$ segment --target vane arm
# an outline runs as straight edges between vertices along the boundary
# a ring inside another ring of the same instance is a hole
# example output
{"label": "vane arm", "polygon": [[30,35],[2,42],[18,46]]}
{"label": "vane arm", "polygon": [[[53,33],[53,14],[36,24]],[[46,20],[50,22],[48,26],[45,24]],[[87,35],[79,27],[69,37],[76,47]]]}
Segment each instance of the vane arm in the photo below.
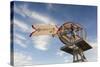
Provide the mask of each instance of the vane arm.
{"label": "vane arm", "polygon": [[29,36],[30,38],[36,31],[36,30],[32,32]]}

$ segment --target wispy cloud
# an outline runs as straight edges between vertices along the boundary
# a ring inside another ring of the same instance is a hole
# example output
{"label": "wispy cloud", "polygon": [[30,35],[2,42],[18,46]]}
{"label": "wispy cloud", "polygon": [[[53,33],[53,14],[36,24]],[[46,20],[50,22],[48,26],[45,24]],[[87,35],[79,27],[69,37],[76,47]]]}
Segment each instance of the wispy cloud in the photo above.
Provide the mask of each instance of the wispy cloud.
{"label": "wispy cloud", "polygon": [[49,3],[48,5],[47,3],[47,8],[48,10],[52,10],[53,8],[53,4]]}
{"label": "wispy cloud", "polygon": [[40,50],[45,51],[47,50],[50,42],[49,41],[50,37],[48,36],[38,36],[31,38],[33,39],[33,43],[34,47]]}
{"label": "wispy cloud", "polygon": [[55,54],[59,56],[64,56],[65,52],[60,50]]}
{"label": "wispy cloud", "polygon": [[32,64],[33,60],[32,62],[32,57],[28,55],[26,55],[20,52],[14,52],[14,66],[18,66],[27,65],[32,65],[33,63]]}
{"label": "wispy cloud", "polygon": [[[41,23],[46,24],[55,24],[55,21],[50,17],[46,15],[40,13],[33,10],[29,10],[28,7],[28,5],[24,4],[25,5],[16,6],[15,4],[14,8],[15,6],[14,10],[15,12],[23,17],[28,17],[32,19],[35,19]],[[34,37],[35,36],[32,37],[33,43],[35,48],[45,51],[49,48],[47,47],[50,42],[48,41],[50,41],[50,37],[48,36],[40,36]],[[23,24],[23,22],[21,22],[15,19],[15,24],[22,29],[24,29],[24,31],[28,31],[29,30],[26,24]],[[33,38],[34,38],[34,39],[33,40]],[[19,41],[19,43],[20,43],[20,42]]]}
{"label": "wispy cloud", "polygon": [[59,50],[56,52],[56,55],[63,59],[63,62],[68,63],[73,61],[73,59],[72,55],[66,53],[66,52]]}
{"label": "wispy cloud", "polygon": [[42,14],[33,10],[30,10],[26,7],[29,5],[23,4],[25,5],[20,5],[19,7],[15,5],[15,9],[14,7],[15,12],[19,14],[24,17],[28,16],[30,18],[35,19],[39,21],[41,22],[39,23],[47,23],[48,25],[48,23],[52,24],[50,23],[54,24],[55,22],[52,18],[44,14]]}
{"label": "wispy cloud", "polygon": [[27,5],[24,4],[24,5],[17,6],[15,3],[14,8],[14,12],[15,12],[23,17],[26,17],[27,16],[25,11],[24,10],[26,9]]}
{"label": "wispy cloud", "polygon": [[[46,35],[42,36],[35,36],[37,37],[33,36],[32,38],[33,42],[32,42],[35,48],[39,49],[40,50],[46,51],[48,48],[47,46],[49,45],[49,41],[50,37],[48,36],[44,36]],[[15,19],[14,21],[14,25],[18,27],[19,27],[19,29],[23,32],[29,32],[27,31],[31,32],[29,31],[33,32],[30,30],[29,29],[29,28],[27,24],[26,24],[22,21]],[[26,48],[27,47],[26,42],[26,38],[22,36],[24,35],[19,34],[15,34],[15,40],[14,38],[15,42],[16,43],[22,47]]]}
{"label": "wispy cloud", "polygon": [[65,56],[64,58],[64,62],[68,63],[73,62],[73,58],[70,54],[70,56]]}
{"label": "wispy cloud", "polygon": [[[18,19],[14,19],[14,25],[20,28],[18,29],[21,30],[23,32],[31,32],[31,28],[24,22]],[[30,28],[30,29],[29,30],[29,28]]]}
{"label": "wispy cloud", "polygon": [[97,61],[97,56],[98,58],[97,54],[98,56],[98,46],[97,42],[89,42],[89,43],[92,47],[93,48],[83,53],[85,54],[85,55],[88,60],[88,61],[92,62],[90,61]]}
{"label": "wispy cloud", "polygon": [[19,34],[15,34],[14,37],[14,43],[16,43],[20,46],[24,48],[26,48],[27,47],[26,42],[26,38]]}
{"label": "wispy cloud", "polygon": [[22,40],[16,38],[15,40],[15,44],[16,43],[22,47],[26,48],[26,44],[23,43]]}
{"label": "wispy cloud", "polygon": [[16,37],[20,39],[25,40],[27,39],[23,36],[19,34],[15,34],[15,38]]}

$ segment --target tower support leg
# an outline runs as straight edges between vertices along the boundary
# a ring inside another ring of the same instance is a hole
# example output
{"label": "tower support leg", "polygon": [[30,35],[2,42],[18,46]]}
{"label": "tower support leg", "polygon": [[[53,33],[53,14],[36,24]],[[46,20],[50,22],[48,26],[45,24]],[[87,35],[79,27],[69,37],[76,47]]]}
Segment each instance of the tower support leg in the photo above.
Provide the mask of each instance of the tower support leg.
{"label": "tower support leg", "polygon": [[73,50],[73,62],[86,62],[87,60],[83,53],[83,51],[77,47],[76,46]]}

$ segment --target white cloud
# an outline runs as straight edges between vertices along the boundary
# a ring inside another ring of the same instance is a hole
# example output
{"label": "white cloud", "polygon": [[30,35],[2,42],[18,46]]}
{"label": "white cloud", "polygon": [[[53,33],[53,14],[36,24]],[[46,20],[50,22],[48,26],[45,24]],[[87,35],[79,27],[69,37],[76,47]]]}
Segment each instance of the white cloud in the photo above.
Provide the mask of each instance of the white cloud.
{"label": "white cloud", "polygon": [[26,24],[24,24],[26,23],[22,21],[17,19],[14,19],[14,25],[20,28],[18,29],[24,32],[31,32],[31,29],[28,28],[30,27]]}
{"label": "white cloud", "polygon": [[22,8],[26,8],[25,7],[27,6],[23,5],[23,7],[22,6],[18,7],[15,3],[14,8],[14,12],[15,12],[21,15],[21,16],[25,17],[25,14]]}
{"label": "white cloud", "polygon": [[[22,32],[27,33],[25,32],[30,33],[32,32],[32,31],[31,27],[30,29],[29,27],[26,23],[18,19],[14,18],[14,28],[15,26],[14,31],[18,29],[19,30]],[[27,46],[27,40],[26,39],[23,35],[16,33],[14,35],[14,43],[16,43],[20,46],[24,48],[28,47]],[[17,27],[19,28],[16,28]]]}
{"label": "white cloud", "polygon": [[98,46],[97,42],[89,42],[89,43],[92,47],[93,48],[85,52],[84,53],[89,62],[93,61],[97,61],[98,50]]}
{"label": "white cloud", "polygon": [[60,50],[55,54],[59,56],[64,56],[65,52]]}
{"label": "white cloud", "polygon": [[51,19],[48,18],[48,17],[38,13],[34,11],[33,13],[32,11],[31,17],[41,21],[41,22],[46,23],[50,23],[51,22],[52,24]]}
{"label": "white cloud", "polygon": [[[35,48],[42,50],[44,50],[44,51],[48,49],[47,47],[49,43],[48,44],[50,37],[48,36],[37,36],[35,37],[36,36],[32,37],[33,43]],[[14,22],[15,25],[19,27],[21,31],[27,32],[30,31],[27,25],[23,22],[19,20],[15,19]],[[15,40],[16,43],[22,47],[25,47],[23,48],[27,47],[25,43],[26,38],[21,35],[15,34],[15,36],[16,36],[14,40]],[[31,32],[32,32],[32,31],[31,30]]]}
{"label": "white cloud", "polygon": [[[40,22],[39,23],[51,24],[55,24],[55,22],[52,18],[51,20],[51,17],[48,16],[41,13],[37,12],[33,10],[29,10],[28,7],[28,5],[24,4],[25,5],[16,6],[15,4],[14,8],[15,6],[14,10],[15,12],[23,17],[28,17],[36,20]],[[47,45],[48,46],[50,39],[50,37],[48,36],[36,36],[38,37],[33,36],[32,38],[35,49],[36,48],[40,50],[46,51],[48,49]],[[15,24],[21,29],[26,32],[30,30],[29,29],[27,25],[23,22],[15,19]],[[21,43],[18,41],[17,39],[18,43]],[[31,32],[32,32],[32,31],[31,30]],[[34,39],[33,40],[33,38],[34,38]]]}
{"label": "white cloud", "polygon": [[98,45],[97,42],[89,42],[89,43],[93,48],[97,48]]}
{"label": "white cloud", "polygon": [[73,62],[73,59],[72,55],[60,50],[58,51],[57,51],[56,55],[62,58],[65,63]]}
{"label": "white cloud", "polygon": [[32,57],[19,52],[15,52],[14,55],[14,66],[19,66],[28,65],[32,65],[33,63],[32,64],[33,60],[32,62]]}
{"label": "white cloud", "polygon": [[16,38],[15,41],[16,43],[22,47],[26,48],[26,44],[23,43],[21,39]]}
{"label": "white cloud", "polygon": [[55,21],[48,16],[35,11],[31,10],[30,10],[26,7],[28,7],[25,3],[24,5],[20,5],[19,7],[15,5],[14,8],[15,6],[14,11],[24,17],[28,16],[29,17],[33,19],[35,19],[43,23],[47,23],[48,25],[48,23],[53,24],[55,24]]}
{"label": "white cloud", "polygon": [[50,42],[49,41],[50,37],[48,36],[44,36],[46,35],[42,36],[38,36],[31,38],[33,39],[33,43],[34,47],[40,50],[45,51],[47,50]]}
{"label": "white cloud", "polygon": [[26,42],[26,38],[19,34],[14,34],[14,43],[16,43],[20,46],[26,48],[28,46],[24,43]]}
{"label": "white cloud", "polygon": [[47,3],[47,9],[50,10],[55,10],[53,8],[53,4],[49,3],[48,5]]}
{"label": "white cloud", "polygon": [[68,63],[73,62],[73,58],[70,54],[70,56],[65,56],[64,58],[64,62]]}
{"label": "white cloud", "polygon": [[[24,17],[28,16],[29,17],[33,19],[35,19],[41,22],[41,23],[50,24],[48,23],[52,24],[50,23],[54,24],[54,21],[48,16],[42,14],[35,11],[29,10],[27,5],[25,4],[20,6],[19,7],[15,5],[15,9],[14,9],[16,13],[17,13]],[[39,37],[34,37],[32,38],[35,49],[36,48],[40,50],[46,51],[48,49],[47,45],[48,47],[50,37],[48,36],[37,36]],[[27,30],[28,29],[26,25],[24,23],[24,26],[21,22],[21,25],[18,20],[16,24],[23,29]]]}
{"label": "white cloud", "polygon": [[18,34],[15,34],[15,38],[16,37],[20,39],[25,40],[27,39],[22,35]]}

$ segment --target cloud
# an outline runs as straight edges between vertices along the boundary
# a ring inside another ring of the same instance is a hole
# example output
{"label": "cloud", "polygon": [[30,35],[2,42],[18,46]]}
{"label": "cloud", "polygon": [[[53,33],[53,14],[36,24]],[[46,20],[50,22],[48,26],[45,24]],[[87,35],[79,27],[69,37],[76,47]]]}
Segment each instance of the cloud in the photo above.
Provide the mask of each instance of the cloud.
{"label": "cloud", "polygon": [[20,39],[25,40],[27,39],[23,36],[18,34],[15,34],[15,38],[16,37]]}
{"label": "cloud", "polygon": [[14,8],[15,6],[14,10],[15,12],[24,17],[27,17],[28,15],[29,18],[36,19],[36,20],[42,22],[40,23],[45,23],[50,24],[48,23],[53,24],[55,24],[55,21],[50,17],[46,15],[40,13],[33,10],[29,10],[28,7],[28,5],[24,4],[25,5],[20,5],[19,7],[15,5]]}
{"label": "cloud", "polygon": [[73,58],[70,54],[70,56],[65,56],[64,58],[64,62],[68,63],[73,62]]}
{"label": "cloud", "polygon": [[41,22],[45,23],[49,23],[50,21],[50,19],[48,17],[41,14],[34,11],[33,11],[30,16],[32,18],[39,20]]}
{"label": "cloud", "polygon": [[97,42],[89,42],[89,43],[93,48],[97,48],[98,46]]}
{"label": "cloud", "polygon": [[14,37],[14,43],[16,43],[20,46],[24,48],[26,48],[27,47],[26,42],[26,38],[19,34],[15,34]]}
{"label": "cloud", "polygon": [[18,29],[21,30],[23,32],[31,32],[31,28],[29,28],[29,26],[24,22],[20,20],[16,19],[14,19],[14,25],[20,28]]}
{"label": "cloud", "polygon": [[53,4],[49,3],[48,5],[47,3],[47,8],[48,10],[52,10],[53,8]]}
{"label": "cloud", "polygon": [[34,47],[40,50],[45,51],[47,50],[50,42],[49,41],[50,37],[48,36],[42,35],[44,36],[38,36],[31,38],[33,39],[33,43]]}
{"label": "cloud", "polygon": [[32,62],[32,57],[28,55],[18,52],[14,52],[14,66],[18,66],[27,65],[32,65],[33,63],[32,64],[33,60]]}
{"label": "cloud", "polygon": [[22,47],[26,48],[26,44],[24,44],[21,40],[16,38],[15,41],[16,43]]}
{"label": "cloud", "polygon": [[17,6],[15,3],[14,8],[14,12],[15,12],[20,15],[24,17],[26,17],[26,14],[23,12],[26,12],[22,9],[26,9],[24,8],[28,6],[25,5],[21,6]]}
{"label": "cloud", "polygon": [[[33,10],[29,10],[28,7],[28,5],[26,4],[18,6],[17,5],[13,6],[15,7],[14,10],[15,12],[23,17],[26,17],[37,20],[38,21],[41,23],[50,24],[55,24],[55,21],[50,17],[41,13],[37,12]],[[32,37],[33,43],[35,48],[39,49],[40,50],[46,51],[48,49],[47,45],[48,46],[50,39],[49,38],[51,37],[47,36],[39,36],[35,37]],[[25,31],[28,31],[29,30],[26,24],[25,23],[24,25],[22,21],[19,21],[15,19],[15,24],[19,27]],[[34,39],[33,40],[33,38],[34,38]],[[19,43],[20,43],[20,42],[19,41]]]}
{"label": "cloud", "polygon": [[60,50],[56,52],[56,55],[62,58],[63,60],[63,62],[68,63],[74,61],[71,59],[73,59],[72,55],[69,54],[63,51]]}
{"label": "cloud", "polygon": [[97,42],[89,42],[89,43],[92,47],[93,48],[85,52],[84,53],[89,62],[93,61],[91,62],[97,61],[98,50],[98,46]]}
{"label": "cloud", "polygon": [[64,56],[65,52],[60,50],[61,51],[59,51],[55,54],[59,56]]}
{"label": "cloud", "polygon": [[[19,30],[24,33],[30,33],[32,32],[32,29],[28,26],[30,25],[28,25],[24,22],[18,19],[14,18],[14,33],[15,31],[14,36],[14,43],[16,43],[20,46],[24,48],[28,47],[27,46],[27,41],[24,35],[18,33],[17,34],[15,30]],[[28,35],[30,34],[26,34]]]}
{"label": "cloud", "polygon": [[[48,47],[50,37],[48,36],[37,36],[35,37],[36,36],[32,37],[33,42],[32,42],[34,45],[34,47],[40,50],[44,50],[43,51],[47,50],[47,45]],[[24,32],[31,32],[29,31],[33,32],[30,30],[29,29],[29,28],[27,24],[26,24],[22,21],[15,19],[14,21],[14,25],[20,28],[19,30],[23,31]],[[26,48],[27,47],[26,44],[26,38],[21,35],[17,34],[14,35],[16,36],[14,40],[15,40],[16,43],[22,47]]]}

